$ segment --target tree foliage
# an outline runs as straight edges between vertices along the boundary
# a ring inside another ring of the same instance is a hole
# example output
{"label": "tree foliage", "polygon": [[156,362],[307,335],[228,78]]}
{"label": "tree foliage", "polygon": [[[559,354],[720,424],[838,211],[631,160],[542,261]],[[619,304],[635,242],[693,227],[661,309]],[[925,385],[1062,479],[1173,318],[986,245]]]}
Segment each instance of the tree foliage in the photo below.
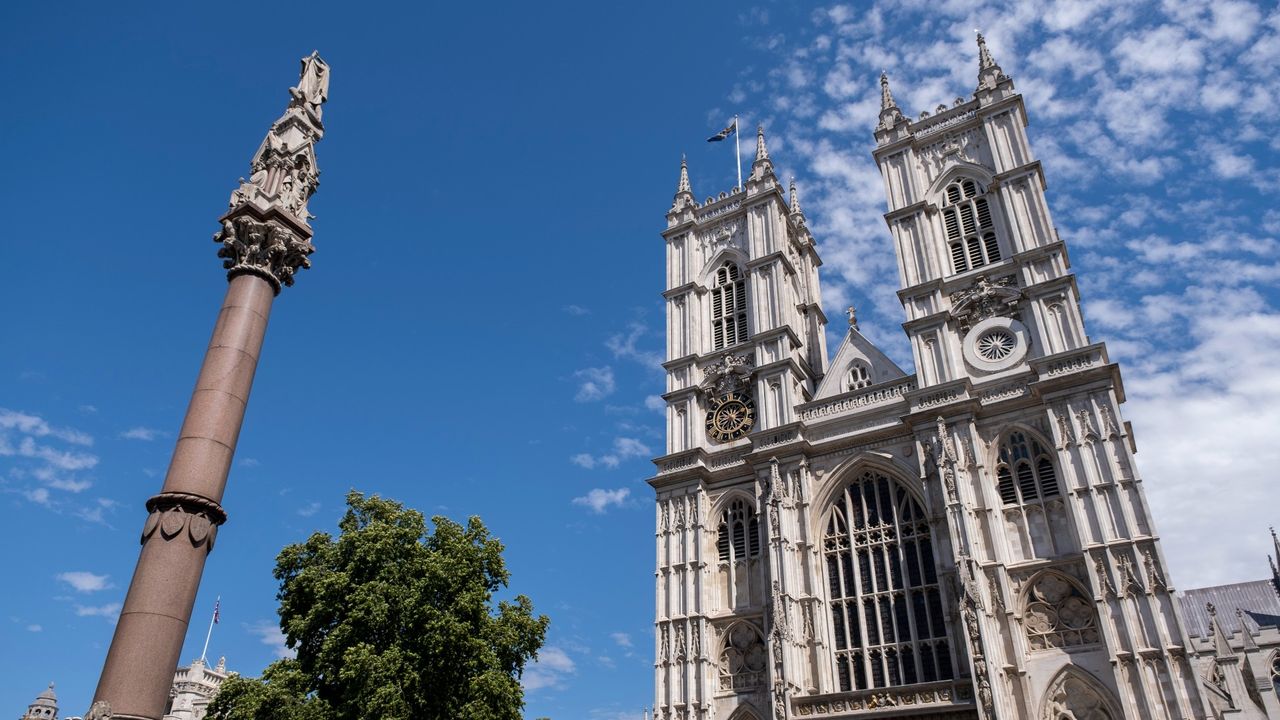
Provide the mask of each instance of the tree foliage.
{"label": "tree foliage", "polygon": [[210,720],[351,720],[374,717],[390,720],[518,720],[524,703],[519,678],[544,641],[548,618],[534,615],[531,601],[522,595],[493,607],[492,595],[510,580],[502,556],[503,547],[474,516],[463,526],[442,517],[433,517],[434,531],[429,532],[422,514],[389,500],[352,491],[336,537],[316,532],[304,543],[286,546],[277,558],[281,627],[297,658],[273,663],[259,680],[229,679],[209,709]]}

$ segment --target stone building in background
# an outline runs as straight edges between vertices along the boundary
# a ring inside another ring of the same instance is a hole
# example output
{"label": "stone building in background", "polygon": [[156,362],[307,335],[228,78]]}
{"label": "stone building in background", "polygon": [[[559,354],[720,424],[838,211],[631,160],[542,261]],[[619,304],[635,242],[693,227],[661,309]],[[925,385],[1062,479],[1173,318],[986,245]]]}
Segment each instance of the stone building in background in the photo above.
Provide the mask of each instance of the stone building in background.
{"label": "stone building in background", "polygon": [[[216,666],[212,668],[208,667],[203,659],[196,659],[190,666],[177,668],[169,695],[169,699],[163,720],[204,720],[208,706],[222,684],[232,673],[227,671],[225,658],[220,658]],[[52,683],[49,688],[40,694],[19,720],[59,720],[57,700]],[[78,716],[71,716],[60,720],[84,720]]]}
{"label": "stone building in background", "polygon": [[1119,369],[1087,334],[1066,246],[1049,218],[1043,170],[1027,141],[1024,102],[980,38],[977,90],[911,120],[900,111],[883,76],[874,156],[883,176],[905,320],[917,373],[908,375],[860,333],[853,309],[834,359],[828,360],[818,269],[821,262],[794,184],[787,190],[775,175],[762,129],[744,186],[697,203],[684,165],[666,227],[667,447],[650,482],[657,494],[655,720],[726,720],[854,717],[1119,720],[1224,717],[1275,718],[1274,651],[1262,649],[1255,616],[1238,639],[1225,624],[1234,607],[1210,616],[1211,637],[1189,640],[1187,602],[1198,603],[1202,595],[1177,597],[1133,457],[1138,447],[1120,409],[1125,397]]}

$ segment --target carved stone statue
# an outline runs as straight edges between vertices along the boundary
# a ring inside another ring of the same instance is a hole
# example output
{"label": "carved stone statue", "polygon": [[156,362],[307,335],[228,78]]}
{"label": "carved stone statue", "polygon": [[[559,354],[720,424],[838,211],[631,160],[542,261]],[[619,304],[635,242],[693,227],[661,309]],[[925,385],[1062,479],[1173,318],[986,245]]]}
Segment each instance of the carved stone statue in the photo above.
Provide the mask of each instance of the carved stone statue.
{"label": "carved stone statue", "polygon": [[318,120],[321,116],[321,106],[327,99],[330,73],[328,64],[319,57],[317,50],[310,55],[301,59],[301,72],[298,86],[288,90],[296,102],[315,115]]}

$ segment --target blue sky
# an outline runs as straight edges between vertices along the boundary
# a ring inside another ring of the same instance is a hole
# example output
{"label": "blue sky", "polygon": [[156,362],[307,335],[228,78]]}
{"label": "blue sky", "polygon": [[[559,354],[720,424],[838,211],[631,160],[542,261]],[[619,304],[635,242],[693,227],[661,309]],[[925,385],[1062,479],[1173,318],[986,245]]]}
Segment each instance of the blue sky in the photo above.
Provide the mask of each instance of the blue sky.
{"label": "blue sky", "polygon": [[224,4],[205,10],[94,4],[7,6],[0,12],[0,158],[6,242],[0,244],[0,301],[8,309],[0,371],[0,540],[6,548],[0,618],[0,711],[20,713],[49,680],[57,680],[65,715],[86,710],[135,559],[144,499],[158,489],[225,284],[211,237],[227,197],[297,78],[298,58],[318,48],[334,70],[320,161],[314,265],[277,301],[225,503],[231,515],[208,566],[183,659],[198,655],[215,595],[223,596],[223,618],[209,651],[245,674],[258,673],[279,651],[271,568],[280,546],[333,526],[351,486],[458,519],[478,513],[507,545],[513,587],[554,619],[541,662],[526,675],[528,716],[632,720],[651,697],[652,529],[648,459],[661,452],[662,226],[685,151],[699,198],[733,185],[732,149],[703,142],[735,113],[764,126],[781,176],[796,175],[824,260],[824,304],[830,318],[854,302],[865,332],[908,367],[879,176],[869,156],[880,69],[889,71],[898,103],[912,115],[971,92],[977,75],[972,28],[982,27],[995,56],[1026,97],[1033,146],[1045,164],[1051,208],[1080,278],[1089,330],[1122,364],[1147,492],[1180,588],[1258,578],[1264,573],[1280,425],[1280,233],[1277,107],[1280,91],[1280,16],[1274,6],[1243,2],[1011,3],[951,0],[798,9],[786,4],[612,4],[406,7]]}

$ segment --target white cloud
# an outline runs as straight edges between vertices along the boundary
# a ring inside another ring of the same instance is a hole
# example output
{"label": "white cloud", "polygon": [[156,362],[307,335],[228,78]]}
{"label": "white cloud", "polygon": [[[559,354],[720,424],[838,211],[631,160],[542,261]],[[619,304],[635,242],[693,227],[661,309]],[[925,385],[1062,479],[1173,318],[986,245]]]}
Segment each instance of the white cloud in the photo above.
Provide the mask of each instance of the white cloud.
{"label": "white cloud", "polygon": [[577,497],[572,500],[573,504],[590,508],[593,513],[604,514],[610,506],[622,507],[630,494],[630,489],[622,488],[611,490],[597,488],[589,491],[585,496]]}
{"label": "white cloud", "polygon": [[596,368],[590,367],[575,371],[574,376],[580,383],[574,399],[579,402],[591,402],[600,400],[612,394],[616,388],[616,384],[612,368],[607,366]]}
{"label": "white cloud", "polygon": [[533,691],[548,688],[559,688],[563,686],[569,676],[576,672],[576,664],[572,659],[563,649],[553,646],[549,646],[541,649],[538,653],[537,659],[526,668],[521,679],[521,683],[526,691]]}
{"label": "white cloud", "polygon": [[641,350],[636,346],[649,330],[641,323],[631,323],[626,333],[615,334],[607,339],[605,345],[613,354],[615,358],[632,360],[652,369],[661,369],[662,357],[661,353],[655,350]]}
{"label": "white cloud", "polygon": [[28,632],[38,633],[43,631],[43,627],[38,624],[30,624],[25,627]]}
{"label": "white cloud", "polygon": [[[611,469],[615,469],[629,459],[649,456],[653,453],[648,445],[638,439],[630,437],[615,437],[613,443],[613,450],[597,457],[586,453],[581,453],[571,457],[569,462],[590,470],[598,465]],[[625,427],[635,430],[647,431],[647,428],[638,427],[630,423],[623,423]]]}
{"label": "white cloud", "polygon": [[593,456],[587,453],[580,453],[570,457],[570,462],[586,469],[591,469],[595,467],[596,462]]}
{"label": "white cloud", "polygon": [[620,647],[629,648],[633,646],[631,638],[629,634],[621,632],[615,632],[610,634],[610,638]]}
{"label": "white cloud", "polygon": [[83,593],[99,591],[113,587],[109,582],[109,575],[99,575],[86,571],[70,571],[57,574],[57,579],[68,584],[77,591]]}
{"label": "white cloud", "polygon": [[590,314],[590,310],[584,307],[575,304],[572,304],[564,306],[563,311],[570,315],[577,316],[584,316]]}
{"label": "white cloud", "polygon": [[278,624],[268,620],[260,620],[252,624],[243,624],[244,628],[252,635],[257,637],[260,643],[270,647],[275,657],[280,658],[291,658],[296,656],[296,651],[291,649],[287,645],[285,636]]}
{"label": "white cloud", "polygon": [[41,487],[23,491],[23,495],[30,501],[34,503],[47,506],[51,504],[50,492],[45,488]]}
{"label": "white cloud", "polygon": [[101,617],[110,620],[115,620],[120,612],[122,606],[119,602],[106,604],[99,606],[90,606],[74,605],[75,614],[80,617]]}
{"label": "white cloud", "polygon": [[165,435],[166,434],[157,429],[140,426],[136,426],[125,431],[120,434],[120,438],[144,441],[152,441]]}
{"label": "white cloud", "polygon": [[37,437],[51,436],[72,444],[89,446],[93,444],[93,439],[90,435],[74,429],[53,427],[40,417],[16,411],[0,408],[0,430],[15,430],[22,434]]}
{"label": "white cloud", "polygon": [[644,406],[650,410],[661,413],[665,413],[667,405],[665,400],[659,395],[647,395],[644,400]]}
{"label": "white cloud", "polygon": [[313,501],[305,506],[300,508],[296,511],[299,516],[306,517],[314,516],[321,508],[321,503]]}

